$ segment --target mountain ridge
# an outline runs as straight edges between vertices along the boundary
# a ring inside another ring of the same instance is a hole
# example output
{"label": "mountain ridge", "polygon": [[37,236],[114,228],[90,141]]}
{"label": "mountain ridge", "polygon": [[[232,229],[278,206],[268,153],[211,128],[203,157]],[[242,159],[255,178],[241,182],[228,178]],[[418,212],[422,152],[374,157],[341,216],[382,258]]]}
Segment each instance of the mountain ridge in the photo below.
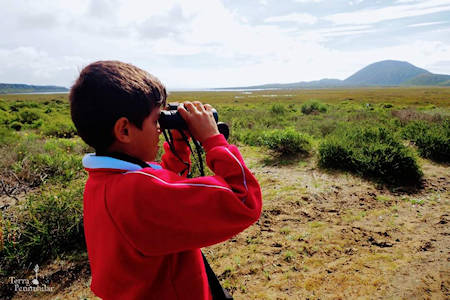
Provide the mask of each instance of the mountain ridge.
{"label": "mountain ridge", "polygon": [[36,85],[18,84],[4,83],[0,83],[0,94],[17,93],[34,93],[39,92],[43,93],[50,92],[65,92],[70,91],[65,87],[50,85]]}
{"label": "mountain ridge", "polygon": [[273,83],[241,87],[217,88],[214,90],[245,89],[291,89],[314,88],[364,87],[385,86],[450,86],[450,75],[438,74],[434,74],[424,69],[417,67],[406,61],[384,60],[369,65],[356,72],[344,80],[327,78],[314,81],[305,81],[290,83]]}

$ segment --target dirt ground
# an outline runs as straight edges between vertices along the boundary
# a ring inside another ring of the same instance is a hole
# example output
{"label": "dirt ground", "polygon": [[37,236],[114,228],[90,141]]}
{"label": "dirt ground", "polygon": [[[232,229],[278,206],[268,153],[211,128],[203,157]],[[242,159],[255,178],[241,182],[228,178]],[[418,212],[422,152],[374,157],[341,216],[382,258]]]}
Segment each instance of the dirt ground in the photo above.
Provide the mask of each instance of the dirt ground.
{"label": "dirt ground", "polygon": [[[287,165],[280,165],[266,153],[251,147],[240,147],[247,163],[260,182],[264,201],[263,213],[257,223],[227,242],[209,247],[203,250],[223,285],[231,290],[235,299],[450,299],[450,232],[448,223],[450,219],[450,167],[425,160],[420,161],[424,174],[423,186],[419,188],[389,188],[346,173],[320,171],[312,159],[299,159]],[[59,261],[42,268],[40,276],[49,278],[54,291],[34,295],[24,292],[17,293],[14,299],[97,299],[89,290],[90,275],[86,258],[77,264]]]}

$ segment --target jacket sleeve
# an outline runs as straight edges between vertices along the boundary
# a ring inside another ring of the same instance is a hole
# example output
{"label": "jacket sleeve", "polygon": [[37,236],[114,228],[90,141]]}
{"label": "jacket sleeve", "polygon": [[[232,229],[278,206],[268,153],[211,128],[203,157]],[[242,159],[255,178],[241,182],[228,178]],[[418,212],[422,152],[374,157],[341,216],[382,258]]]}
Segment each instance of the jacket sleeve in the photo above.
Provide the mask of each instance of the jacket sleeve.
{"label": "jacket sleeve", "polygon": [[207,140],[203,145],[207,153],[207,161],[208,165],[216,175],[212,176],[188,179],[164,170],[156,170],[145,169],[124,174],[122,178],[117,178],[106,191],[106,205],[114,223],[125,239],[136,249],[144,255],[163,255],[208,246],[228,239],[245,229],[257,220],[261,214],[262,203],[260,187],[256,179],[245,165],[237,148],[228,144],[221,134]]}
{"label": "jacket sleeve", "polygon": [[174,140],[174,146],[177,153],[179,157],[178,157],[171,151],[168,143],[164,142],[163,146],[164,150],[164,153],[161,158],[161,164],[163,168],[171,171],[182,176],[186,177],[189,171],[191,162],[190,157],[190,150],[187,144],[183,141]]}

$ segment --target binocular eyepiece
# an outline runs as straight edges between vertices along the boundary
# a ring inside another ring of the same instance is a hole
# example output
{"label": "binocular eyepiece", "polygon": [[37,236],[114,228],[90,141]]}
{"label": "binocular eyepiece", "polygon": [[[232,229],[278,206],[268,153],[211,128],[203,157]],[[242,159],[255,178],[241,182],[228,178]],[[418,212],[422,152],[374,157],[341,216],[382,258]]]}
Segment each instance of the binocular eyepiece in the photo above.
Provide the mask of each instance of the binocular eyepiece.
{"label": "binocular eyepiece", "polygon": [[[188,128],[186,123],[177,110],[179,103],[169,103],[167,109],[161,111],[160,116],[158,120],[160,127],[163,130],[167,129],[168,130],[174,129],[183,130],[187,130]],[[219,132],[224,135],[227,140],[229,136],[229,128],[227,124],[222,122],[218,122],[218,112],[214,109],[212,109],[213,115],[216,123],[218,127]]]}

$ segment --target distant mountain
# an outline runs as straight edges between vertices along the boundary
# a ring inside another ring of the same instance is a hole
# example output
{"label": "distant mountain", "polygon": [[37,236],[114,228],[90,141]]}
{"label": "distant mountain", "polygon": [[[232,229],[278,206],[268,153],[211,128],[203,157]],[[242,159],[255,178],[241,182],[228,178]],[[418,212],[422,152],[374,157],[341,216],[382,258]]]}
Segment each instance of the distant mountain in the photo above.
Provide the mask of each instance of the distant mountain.
{"label": "distant mountain", "polygon": [[442,86],[450,86],[450,75],[437,74],[433,74],[429,73],[427,74],[421,74],[403,83],[403,84],[408,85],[414,85],[427,86],[431,85]]}
{"label": "distant mountain", "polygon": [[42,93],[49,92],[67,92],[68,90],[67,88],[58,86],[38,86],[34,85],[18,84],[12,84],[0,83],[0,94],[17,93],[27,93],[44,92]]}
{"label": "distant mountain", "polygon": [[344,80],[334,79],[324,79],[316,81],[290,83],[284,84],[268,84],[253,86],[224,88],[220,90],[233,89],[279,89],[324,88],[347,87],[389,86],[413,86],[417,85],[424,86],[450,86],[450,75],[446,75],[434,74],[424,69],[419,68],[407,62],[391,60],[386,60],[371,64],[360,70]]}
{"label": "distant mountain", "polygon": [[344,85],[343,81],[338,79],[323,79],[315,81],[290,83],[284,84],[267,84],[255,86],[237,87],[220,88],[220,90],[246,89],[285,89],[308,88],[325,88],[340,87]]}
{"label": "distant mountain", "polygon": [[369,65],[354,74],[343,81],[347,85],[352,85],[357,86],[361,85],[368,86],[391,86],[400,85],[406,81],[410,80],[419,75],[428,74],[432,74],[426,70],[416,67],[408,62],[404,62],[391,60],[386,60],[375,63]]}

